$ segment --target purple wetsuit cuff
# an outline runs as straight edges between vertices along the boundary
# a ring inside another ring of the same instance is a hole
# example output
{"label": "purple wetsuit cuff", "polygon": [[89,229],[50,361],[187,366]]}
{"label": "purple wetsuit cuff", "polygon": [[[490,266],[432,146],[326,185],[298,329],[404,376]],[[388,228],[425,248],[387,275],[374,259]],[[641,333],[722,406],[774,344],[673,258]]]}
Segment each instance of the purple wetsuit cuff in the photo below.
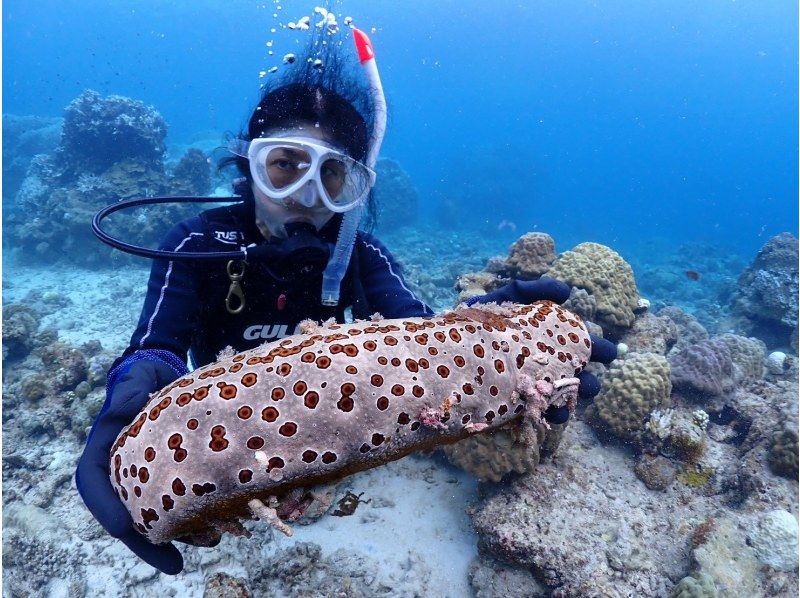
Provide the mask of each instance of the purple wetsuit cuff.
{"label": "purple wetsuit cuff", "polygon": [[162,363],[171,368],[175,374],[176,378],[184,375],[188,373],[188,368],[185,362],[172,352],[167,350],[157,349],[143,349],[135,352],[129,356],[115,367],[109,371],[107,378],[107,388],[109,392],[113,389],[120,377],[125,373],[137,362],[142,361],[154,361]]}

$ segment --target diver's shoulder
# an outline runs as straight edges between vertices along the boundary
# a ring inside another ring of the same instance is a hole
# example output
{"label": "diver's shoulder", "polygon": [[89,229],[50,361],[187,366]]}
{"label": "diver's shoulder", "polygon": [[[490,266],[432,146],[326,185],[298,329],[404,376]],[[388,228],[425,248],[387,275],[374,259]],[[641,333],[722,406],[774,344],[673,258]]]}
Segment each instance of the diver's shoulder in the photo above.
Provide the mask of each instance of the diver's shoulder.
{"label": "diver's shoulder", "polygon": [[204,237],[204,226],[200,216],[194,216],[178,222],[171,227],[164,237],[161,244],[161,249],[175,250],[186,249],[187,245],[194,245]]}
{"label": "diver's shoulder", "polygon": [[359,231],[356,240],[356,245],[360,247],[360,252],[363,257],[367,259],[375,262],[392,264],[396,261],[394,256],[385,244],[374,235],[363,231]]}
{"label": "diver's shoulder", "polygon": [[385,244],[381,241],[374,235],[365,231],[359,230],[357,233],[357,242],[367,247],[372,247],[381,249],[386,250]]}

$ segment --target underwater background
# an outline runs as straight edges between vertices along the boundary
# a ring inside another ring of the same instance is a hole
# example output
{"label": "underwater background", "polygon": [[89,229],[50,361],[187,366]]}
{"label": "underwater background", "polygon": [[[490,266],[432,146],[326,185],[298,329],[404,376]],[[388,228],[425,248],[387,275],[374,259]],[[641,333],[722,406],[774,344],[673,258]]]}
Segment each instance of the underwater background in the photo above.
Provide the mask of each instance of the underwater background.
{"label": "underwater background", "polygon": [[[252,540],[228,537],[214,550],[183,547],[187,571],[175,578],[159,575],[106,535],[83,507],[71,479],[89,427],[103,402],[107,367],[126,347],[139,315],[150,263],[107,250],[89,232],[93,212],[120,199],[144,195],[230,193],[230,176],[209,165],[224,154],[224,137],[244,126],[271,68],[304,47],[309,33],[286,28],[317,5],[303,2],[192,1],[9,0],[3,3],[3,596],[247,596],[791,596],[797,594],[798,5],[787,1],[361,1],[328,2],[343,29],[330,42],[351,45],[345,16],[371,35],[389,106],[389,126],[379,164],[377,235],[396,256],[415,292],[438,312],[513,279],[552,274],[574,287],[568,306],[622,347],[619,361],[597,371],[605,387],[595,404],[581,404],[566,428],[539,432],[539,444],[521,451],[509,433],[473,440],[458,450],[415,456],[348,478],[326,492],[329,508],[287,540],[254,523]],[[170,225],[190,212],[175,206],[112,217],[114,232],[154,246]],[[349,493],[364,499],[351,516],[332,515]]]}
{"label": "underwater background", "polygon": [[[624,250],[646,237],[672,244],[703,240],[748,257],[776,232],[797,231],[797,4],[790,2],[678,1],[444,2],[341,2],[334,10],[353,16],[357,25],[377,29],[373,37],[390,108],[390,124],[383,153],[401,163],[420,193],[422,214],[435,219],[437,204],[450,202],[472,218],[438,223],[444,226],[494,227],[506,218],[523,231],[539,226],[571,243],[591,237]],[[59,117],[65,106],[87,88],[141,100],[159,110],[169,125],[168,144],[187,143],[201,134],[239,130],[259,92],[259,72],[279,63],[282,54],[295,50],[305,37],[287,29],[269,30],[300,16],[307,8],[298,2],[121,2],[36,0],[4,4],[5,113]],[[274,40],[274,56],[267,56],[268,40]]]}

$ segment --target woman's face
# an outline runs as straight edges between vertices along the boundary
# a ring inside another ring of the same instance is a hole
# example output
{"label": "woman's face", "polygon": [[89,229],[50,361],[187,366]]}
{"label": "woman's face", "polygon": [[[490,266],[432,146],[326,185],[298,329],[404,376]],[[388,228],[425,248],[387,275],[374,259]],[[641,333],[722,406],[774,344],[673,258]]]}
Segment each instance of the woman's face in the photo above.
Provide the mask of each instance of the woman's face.
{"label": "woman's face", "polygon": [[[272,185],[277,189],[283,189],[293,184],[306,174],[308,166],[312,159],[310,155],[302,149],[286,146],[276,148],[270,151],[266,158],[266,172]],[[322,183],[331,198],[336,198],[344,185],[346,173],[346,165],[340,160],[330,156],[320,166],[320,175]]]}
{"label": "woman's face", "polygon": [[[255,204],[256,222],[265,238],[275,237],[283,238],[287,236],[285,225],[291,222],[303,222],[313,224],[318,231],[335,215],[322,202],[314,182],[310,180],[308,188],[302,187],[297,194],[305,194],[305,206],[291,197],[277,201],[270,198],[253,183],[252,188],[256,200]],[[271,152],[267,159],[267,173],[274,185],[278,188],[292,183],[302,175],[301,162],[308,162],[302,151],[288,148]],[[302,123],[296,127],[268,132],[268,137],[301,137],[317,140],[331,144],[330,138],[319,128],[312,123]],[[335,161],[323,165],[320,173],[323,184],[330,195],[334,198],[341,189],[344,179],[344,166],[338,169]]]}

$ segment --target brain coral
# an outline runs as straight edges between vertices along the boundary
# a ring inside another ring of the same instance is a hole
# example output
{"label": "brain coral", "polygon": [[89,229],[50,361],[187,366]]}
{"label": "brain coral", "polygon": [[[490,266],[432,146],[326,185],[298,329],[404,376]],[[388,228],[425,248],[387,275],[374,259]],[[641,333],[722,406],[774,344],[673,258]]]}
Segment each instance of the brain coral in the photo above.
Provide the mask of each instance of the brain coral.
{"label": "brain coral", "polygon": [[722,396],[732,390],[736,384],[735,373],[731,352],[727,344],[718,337],[713,337],[689,346],[677,353],[670,356],[669,361],[672,371],[672,382],[675,387],[699,400]]}
{"label": "brain coral", "polygon": [[671,320],[675,325],[677,329],[677,340],[673,347],[669,350],[669,353],[676,353],[691,345],[703,340],[709,338],[709,334],[699,321],[692,315],[685,312],[678,307],[668,306],[658,311],[656,315],[660,317],[665,317]]}
{"label": "brain coral", "polygon": [[[306,332],[228,358],[195,371],[155,394],[133,423],[119,435],[111,453],[111,480],[141,533],[154,543],[191,535],[199,543],[217,539],[223,531],[241,531],[237,520],[254,514],[287,531],[280,517],[291,517],[297,503],[290,493],[400,458],[412,452],[451,443],[483,430],[490,430],[525,416],[537,424],[548,405],[574,405],[577,399],[577,377],[590,357],[591,342],[583,322],[550,301],[527,306],[493,305],[458,310],[436,317],[354,323],[321,328],[308,325]],[[281,511],[283,497],[293,505]]]}
{"label": "brain coral", "polygon": [[526,280],[535,279],[539,277],[547,271],[556,258],[554,241],[551,236],[545,233],[533,232],[524,235],[514,242],[510,249],[508,257],[506,261],[508,270],[514,278]]}
{"label": "brain coral", "polygon": [[623,361],[619,359],[611,363],[609,371],[603,378],[603,386],[592,407],[591,411],[587,410],[589,418],[593,422],[622,438],[632,438],[643,429],[651,411],[668,407],[671,392],[670,371],[669,363],[663,356],[653,353],[628,353]]}
{"label": "brain coral", "polygon": [[611,330],[630,327],[635,320],[634,311],[638,307],[639,295],[631,266],[618,254],[608,247],[595,243],[582,243],[572,250],[561,254],[547,272],[549,276],[585,290],[594,295],[597,305],[596,313],[597,323]]}
{"label": "brain coral", "polygon": [[798,480],[798,434],[796,429],[791,429],[787,427],[774,433],[769,450],[768,462],[772,471],[778,475],[791,479]]}
{"label": "brain coral", "polygon": [[763,375],[764,363],[766,352],[766,346],[764,342],[756,338],[742,336],[730,333],[727,333],[714,337],[727,346],[730,352],[732,361],[737,370],[736,374],[738,378],[745,377],[761,379]]}
{"label": "brain coral", "polygon": [[713,578],[704,572],[698,572],[691,576],[687,576],[680,580],[673,590],[671,594],[670,598],[717,598],[719,594],[716,589]]}
{"label": "brain coral", "polygon": [[476,435],[454,444],[444,447],[444,451],[450,462],[467,471],[480,481],[500,482],[503,477],[512,472],[521,474],[533,471],[539,462],[539,435],[528,420],[521,423],[519,429],[502,428],[491,432]]}

